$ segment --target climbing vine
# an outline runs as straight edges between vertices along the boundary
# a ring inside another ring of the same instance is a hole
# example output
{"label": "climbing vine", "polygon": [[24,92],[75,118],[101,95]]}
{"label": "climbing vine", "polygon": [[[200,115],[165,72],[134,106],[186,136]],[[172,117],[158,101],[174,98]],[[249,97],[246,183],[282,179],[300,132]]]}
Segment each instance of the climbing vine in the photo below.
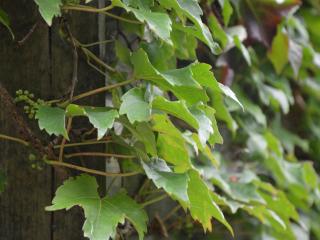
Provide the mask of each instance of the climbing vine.
{"label": "climbing vine", "polygon": [[[191,222],[197,222],[207,234],[203,238],[217,237],[224,238],[230,234],[240,239],[247,230],[250,239],[320,239],[320,182],[315,169],[319,169],[320,129],[319,120],[320,112],[319,51],[320,45],[317,27],[320,23],[320,7],[317,1],[277,0],[111,0],[106,7],[98,8],[95,0],[88,1],[35,0],[41,15],[50,27],[55,17],[62,17],[76,11],[85,14],[102,14],[117,22],[118,34],[102,41],[85,44],[74,36],[65,22],[60,23],[62,35],[74,51],[74,66],[71,90],[67,97],[60,99],[39,99],[27,90],[18,90],[13,100],[0,84],[0,98],[9,107],[15,105],[23,108],[27,116],[37,122],[43,133],[55,136],[55,141],[43,145],[41,141],[33,137],[31,130],[24,127],[25,121],[17,116],[23,135],[19,137],[0,135],[0,139],[15,141],[33,149],[29,157],[35,167],[41,169],[47,165],[67,170],[72,169],[79,173],[65,181],[58,189],[47,211],[67,209],[77,205],[83,208],[85,221],[83,227],[84,236],[94,240],[124,237],[118,226],[127,222],[133,226],[140,239],[144,239],[150,226],[146,209],[150,204],[155,205],[169,197],[178,204],[162,221],[172,223],[171,236],[191,238],[198,235],[198,225],[192,226]],[[99,195],[95,175],[126,178],[143,177],[144,181],[136,195],[130,195],[124,188],[113,194]],[[105,86],[75,95],[74,91],[77,86],[78,60],[84,57],[88,64],[107,79]],[[120,165],[120,172],[108,172],[103,169],[93,169],[68,161],[75,157],[117,159]],[[93,106],[81,105],[79,100],[106,93],[110,96],[111,104],[107,106]],[[107,62],[96,55],[93,47],[104,45],[114,49],[116,59]],[[107,144],[108,150],[101,152],[64,151],[75,147],[92,145]],[[73,121],[86,118],[93,128],[88,132],[74,131],[71,137]],[[0,22],[15,36],[10,27],[9,17],[0,7]],[[0,171],[0,192],[8,184]],[[213,226],[220,222],[226,228],[216,232]]]}

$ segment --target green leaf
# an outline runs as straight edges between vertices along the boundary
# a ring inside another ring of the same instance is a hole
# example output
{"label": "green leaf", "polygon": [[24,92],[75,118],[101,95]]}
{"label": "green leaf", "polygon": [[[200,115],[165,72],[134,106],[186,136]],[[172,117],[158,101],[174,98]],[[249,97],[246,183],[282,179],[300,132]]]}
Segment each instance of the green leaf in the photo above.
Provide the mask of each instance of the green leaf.
{"label": "green leaf", "polygon": [[121,98],[123,102],[122,103],[120,107],[119,113],[122,114],[126,114],[128,118],[131,123],[137,122],[148,121],[150,118],[151,110],[150,106],[145,100],[143,90],[140,88],[132,88],[126,93]]}
{"label": "green leaf", "polygon": [[231,16],[233,12],[233,9],[231,5],[229,0],[220,0],[218,1],[222,9],[222,13],[225,25],[227,26],[229,22]]}
{"label": "green leaf", "polygon": [[211,222],[212,218],[216,219],[220,222],[225,225],[233,236],[233,232],[232,228],[226,220],[222,212],[216,203],[213,200],[210,191],[205,183],[201,178],[198,172],[194,170],[190,170],[188,175],[190,179],[188,189],[188,194],[190,202],[190,212],[192,217],[200,222],[205,230],[212,231],[212,226]]}
{"label": "green leaf", "polygon": [[116,110],[111,110],[107,108],[103,107],[84,107],[85,111],[87,116],[88,116],[89,120],[96,129],[97,127],[98,133],[98,140],[102,138],[106,134],[107,130],[111,128],[114,124],[115,119],[120,116]]}
{"label": "green leaf", "polygon": [[121,122],[132,134],[136,140],[137,140],[143,143],[145,147],[145,151],[155,157],[157,156],[157,152],[155,136],[150,126],[147,122],[143,122],[139,123],[135,126],[131,124],[126,120],[122,120]]}
{"label": "green leaf", "polygon": [[212,36],[207,26],[202,22],[201,17],[203,13],[197,1],[191,0],[192,1],[178,0],[159,0],[160,3],[164,8],[173,9],[177,12],[177,14],[181,16],[184,15],[186,16],[194,23],[194,27],[189,28],[187,27],[182,27],[181,30],[189,33],[197,37],[206,44],[207,44],[211,51],[215,54],[220,54],[221,50],[218,44],[212,40]]}
{"label": "green leaf", "polygon": [[158,188],[162,188],[173,198],[179,201],[184,207],[189,201],[187,190],[189,178],[186,173],[176,173],[172,172],[165,162],[161,159],[153,159],[151,163],[146,163],[142,162],[142,165],[149,179],[151,179]]}
{"label": "green leaf", "polygon": [[316,172],[314,168],[313,169],[313,164],[311,162],[307,162],[303,164],[303,176],[306,183],[307,184],[313,189],[317,188],[318,184],[318,177]]}
{"label": "green leaf", "polygon": [[35,118],[38,119],[39,127],[42,131],[44,128],[49,135],[53,134],[57,136],[61,135],[65,137],[65,138],[69,140],[67,132],[65,128],[65,111],[62,109],[55,107],[44,106],[40,106],[36,113]]}
{"label": "green leaf", "polygon": [[86,116],[88,117],[90,122],[98,131],[98,140],[102,138],[106,133],[108,129],[112,128],[113,125],[116,118],[120,117],[119,116],[118,112],[115,110],[110,110],[109,108],[103,107],[84,107],[74,104],[69,104],[66,109],[66,115],[71,117],[82,116]]}
{"label": "green leaf", "polygon": [[240,101],[238,99],[234,92],[227,86],[220,83],[219,82],[219,86],[223,93],[228,97],[229,97],[237,103],[238,103],[240,107],[244,110],[244,108]]}
{"label": "green leaf", "polygon": [[65,181],[63,185],[59,187],[52,202],[52,206],[47,207],[46,210],[51,211],[65,209],[69,209],[72,207],[77,205],[83,207],[86,220],[83,227],[84,236],[92,240],[103,240],[115,237],[117,225],[120,223],[123,224],[126,217],[134,226],[139,234],[139,239],[142,240],[147,229],[146,223],[147,221],[147,215],[138,204],[124,193],[122,191],[111,197],[107,196],[101,199],[97,191],[98,186],[95,178],[84,174],[74,178],[70,178]]}
{"label": "green leaf", "polygon": [[192,115],[197,119],[197,120],[199,128],[197,129],[200,142],[203,146],[205,146],[207,141],[214,132],[213,133],[212,123],[210,119],[206,115],[203,111],[195,107],[191,108],[191,110]]}
{"label": "green leaf", "polygon": [[153,100],[152,104],[152,108],[155,109],[163,111],[184,121],[189,124],[189,125],[195,129],[199,128],[198,120],[194,117],[187,107],[184,101],[169,101],[166,99],[160,96],[158,96]]}
{"label": "green leaf", "polygon": [[163,40],[170,44],[172,44],[172,42],[170,38],[171,26],[172,23],[169,16],[167,14],[158,12],[152,12],[149,10],[143,8],[142,9],[140,4],[133,4],[140,7],[140,9],[130,7],[119,0],[113,0],[111,5],[123,8],[128,12],[132,12],[138,20],[142,22],[146,22],[150,29]]}
{"label": "green leaf", "polygon": [[225,31],[220,24],[216,16],[213,13],[208,16],[208,26],[210,29],[216,41],[217,39],[221,44],[222,48],[225,48],[228,42],[228,37]]}
{"label": "green leaf", "polygon": [[136,78],[145,80],[150,81],[154,84],[158,86],[165,91],[170,91],[174,93],[178,98],[187,101],[191,105],[196,103],[200,101],[207,102],[208,98],[204,89],[202,89],[195,79],[192,77],[192,73],[188,67],[180,69],[176,69],[165,71],[158,71],[150,62],[146,53],[141,49],[140,49],[132,54],[131,61],[134,66],[134,73]]}
{"label": "green leaf", "polygon": [[61,0],[33,0],[38,4],[39,7],[39,11],[44,20],[45,20],[50,27],[52,24],[52,20],[55,16],[59,16],[61,14],[60,9],[60,5],[62,5],[62,4]]}
{"label": "green leaf", "polygon": [[285,66],[288,62],[289,50],[289,39],[287,34],[283,32],[281,28],[279,28],[276,35],[273,40],[272,43],[271,49],[269,50],[267,55],[270,60],[272,63],[277,73],[280,74]]}
{"label": "green leaf", "polygon": [[236,46],[241,52],[248,65],[251,66],[251,60],[250,55],[248,49],[244,46],[239,37],[239,35],[238,37],[237,35],[233,37],[233,38],[234,43]]}
{"label": "green leaf", "polygon": [[85,109],[81,106],[74,104],[69,104],[66,108],[66,115],[70,117],[83,116],[87,115],[86,114]]}
{"label": "green leaf", "polygon": [[5,11],[3,11],[0,7],[0,23],[4,25],[8,30],[10,33],[12,37],[12,39],[14,39],[14,35],[11,28],[10,27],[10,21],[9,17]]}
{"label": "green leaf", "polygon": [[178,138],[174,136],[161,133],[158,134],[157,145],[158,149],[159,157],[163,158],[166,161],[173,164],[175,167],[175,171],[178,172],[183,172],[190,168],[191,164],[189,156],[184,139]]}

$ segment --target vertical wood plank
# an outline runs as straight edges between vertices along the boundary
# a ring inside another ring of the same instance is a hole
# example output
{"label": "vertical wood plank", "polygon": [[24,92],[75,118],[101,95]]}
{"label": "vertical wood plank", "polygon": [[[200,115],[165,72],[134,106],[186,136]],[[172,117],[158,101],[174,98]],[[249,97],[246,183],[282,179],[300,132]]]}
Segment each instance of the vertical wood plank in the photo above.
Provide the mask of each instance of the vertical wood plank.
{"label": "vertical wood plank", "polygon": [[[50,202],[51,194],[51,169],[47,168],[41,171],[33,170],[28,160],[28,151],[23,146],[7,142],[0,141],[0,166],[8,176],[8,184],[4,193],[0,195],[0,239],[10,240],[31,239],[50,239],[51,235],[50,231],[51,227],[50,214],[44,211],[44,207]],[[0,27],[0,82],[13,94],[18,88],[28,89],[33,92],[38,96],[46,96],[48,87],[50,83],[49,72],[49,60],[48,51],[49,47],[48,28],[46,25],[39,23],[37,28],[26,42],[21,46],[12,40],[6,29]],[[16,39],[22,39],[39,19],[36,7],[31,1],[21,0],[6,0],[1,2],[1,6],[9,15],[12,20],[12,26]],[[18,135],[10,119],[10,109],[4,109],[0,102],[0,132],[10,135]]]}

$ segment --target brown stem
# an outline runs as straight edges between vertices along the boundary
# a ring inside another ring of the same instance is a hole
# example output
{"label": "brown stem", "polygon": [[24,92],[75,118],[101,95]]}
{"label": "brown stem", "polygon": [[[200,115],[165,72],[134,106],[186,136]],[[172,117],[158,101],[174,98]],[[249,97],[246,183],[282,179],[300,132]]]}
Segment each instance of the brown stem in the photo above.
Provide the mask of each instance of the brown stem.
{"label": "brown stem", "polygon": [[4,134],[0,134],[0,139],[2,139],[12,141],[17,142],[26,146],[29,146],[29,143],[28,142],[23,140],[19,138],[14,137],[5,135]]}
{"label": "brown stem", "polygon": [[[100,141],[100,140],[98,141],[90,141],[84,142],[74,143],[66,144],[65,143],[64,148],[72,147],[85,146],[99,144],[104,144],[112,142],[111,140]],[[57,145],[53,147],[54,149],[61,148],[61,145]]]}
{"label": "brown stem", "polygon": [[81,156],[87,156],[104,157],[109,157],[122,158],[126,159],[131,158],[135,158],[135,156],[129,155],[114,154],[110,153],[93,152],[81,152],[77,153],[74,153],[65,155],[65,158],[69,158]]}
{"label": "brown stem", "polygon": [[[131,80],[129,80],[118,83],[106,86],[89,91],[76,96],[73,98],[72,102],[79,100],[83,98],[85,98],[94,95],[111,90],[112,89],[120,87],[129,84],[136,80],[129,79]],[[68,100],[60,104],[61,107],[64,107],[68,105],[71,101]]]}
{"label": "brown stem", "polygon": [[115,6],[111,5],[107,6],[108,7],[100,8],[95,8],[87,6],[81,5],[68,5],[61,8],[64,10],[69,10],[80,11],[96,13],[102,13],[110,10]]}
{"label": "brown stem", "polygon": [[71,164],[54,160],[47,160],[46,163],[50,165],[64,167],[77,170],[83,172],[89,173],[97,175],[111,177],[109,176],[120,177],[127,177],[134,176],[140,174],[140,172],[121,173],[110,173],[92,169],[87,168],[76,165]]}

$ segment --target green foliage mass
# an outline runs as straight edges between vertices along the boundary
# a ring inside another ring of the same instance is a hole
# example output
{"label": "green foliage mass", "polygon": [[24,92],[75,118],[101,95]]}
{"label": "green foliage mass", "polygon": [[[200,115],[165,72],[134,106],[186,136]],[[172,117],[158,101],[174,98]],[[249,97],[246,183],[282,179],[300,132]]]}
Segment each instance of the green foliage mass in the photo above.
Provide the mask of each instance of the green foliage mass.
{"label": "green foliage mass", "polygon": [[[93,177],[86,175],[71,178],[58,188],[50,210],[68,209],[75,205],[83,207],[86,220],[83,227],[84,235],[93,240],[106,239],[117,236],[117,226],[127,219],[135,228],[142,240],[147,232],[148,222],[143,208],[153,201],[147,193],[161,191],[182,206],[172,217],[179,220],[177,227],[169,232],[171,239],[225,239],[234,234],[236,239],[320,239],[320,185],[318,173],[320,168],[320,106],[320,44],[319,39],[320,7],[317,1],[235,0],[113,0],[105,10],[112,17],[117,17],[122,35],[114,38],[116,58],[110,64],[109,76],[114,87],[105,90],[111,90],[113,103],[110,107],[82,106],[69,101],[58,101],[51,105],[39,105],[35,116],[41,129],[45,129],[48,133],[68,139],[68,132],[65,126],[66,118],[86,117],[97,131],[97,140],[110,138],[117,144],[111,150],[130,155],[129,159],[120,162],[122,171],[142,173],[152,182],[148,187],[142,186],[134,199],[121,191],[113,196],[100,197],[97,192],[97,183]],[[50,26],[53,17],[73,11],[102,12],[91,5],[80,5],[76,2],[68,2],[36,0],[41,14]],[[190,226],[190,219],[199,223],[207,235],[198,237],[197,225]],[[0,22],[10,26],[5,15],[0,10]],[[222,223],[226,228],[215,228],[216,222]],[[115,122],[122,127],[120,131],[114,129]],[[79,99],[92,95],[86,94],[75,97]],[[114,8],[119,15],[112,15]]]}

